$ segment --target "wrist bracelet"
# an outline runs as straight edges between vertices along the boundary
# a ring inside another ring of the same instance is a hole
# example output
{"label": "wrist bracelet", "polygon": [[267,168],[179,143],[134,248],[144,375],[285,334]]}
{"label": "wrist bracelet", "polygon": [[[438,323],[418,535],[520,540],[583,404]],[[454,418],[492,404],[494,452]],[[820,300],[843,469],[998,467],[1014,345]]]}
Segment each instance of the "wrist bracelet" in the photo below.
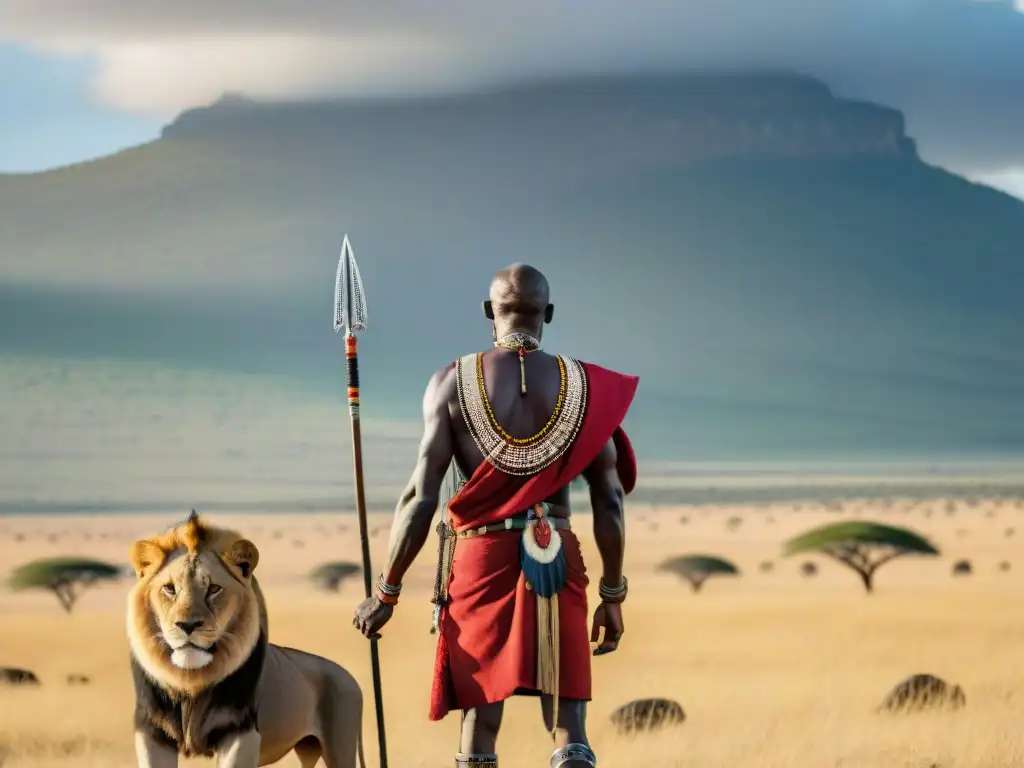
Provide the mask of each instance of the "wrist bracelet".
{"label": "wrist bracelet", "polygon": [[378,579],[376,586],[377,596],[380,601],[387,604],[393,605],[397,604],[402,588],[402,584],[394,585],[389,584],[382,573]]}
{"label": "wrist bracelet", "polygon": [[613,588],[608,587],[604,582],[603,578],[599,580],[598,591],[602,602],[613,603],[622,603],[625,599],[628,592],[628,579],[623,575],[621,584],[617,587]]}

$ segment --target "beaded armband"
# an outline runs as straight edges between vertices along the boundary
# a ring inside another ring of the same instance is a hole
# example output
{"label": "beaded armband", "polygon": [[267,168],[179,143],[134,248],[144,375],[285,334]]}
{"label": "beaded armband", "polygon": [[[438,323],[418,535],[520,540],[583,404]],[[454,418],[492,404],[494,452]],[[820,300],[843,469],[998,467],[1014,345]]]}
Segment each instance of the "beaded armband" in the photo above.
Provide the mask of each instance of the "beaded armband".
{"label": "beaded armband", "polygon": [[376,588],[377,598],[383,603],[391,605],[396,605],[402,590],[402,584],[392,585],[385,580],[383,573],[377,580]]}
{"label": "beaded armband", "polygon": [[622,582],[618,587],[612,588],[608,587],[601,578],[599,581],[598,590],[602,602],[609,603],[621,603],[625,601],[628,591],[628,579],[623,575]]}

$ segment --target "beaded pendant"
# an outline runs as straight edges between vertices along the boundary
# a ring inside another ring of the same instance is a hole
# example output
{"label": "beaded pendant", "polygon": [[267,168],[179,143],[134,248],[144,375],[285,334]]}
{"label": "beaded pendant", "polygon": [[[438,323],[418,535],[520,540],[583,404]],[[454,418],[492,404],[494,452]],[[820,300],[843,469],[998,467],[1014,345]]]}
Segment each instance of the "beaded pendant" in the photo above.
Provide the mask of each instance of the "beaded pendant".
{"label": "beaded pendant", "polygon": [[483,374],[482,353],[461,356],[456,367],[457,388],[460,406],[466,424],[475,443],[487,462],[508,474],[524,476],[539,472],[561,457],[573,442],[581,426],[587,405],[587,388],[586,375],[581,363],[574,359],[555,356],[560,372],[560,388],[556,405],[546,424],[534,435],[522,438],[512,436],[498,423],[487,397]]}
{"label": "beaded pendant", "polygon": [[560,535],[544,515],[542,504],[528,511],[526,527],[523,532],[521,550],[521,564],[524,576],[529,587],[541,598],[551,598],[563,588],[567,579],[565,556]]}
{"label": "beaded pendant", "polygon": [[494,347],[517,351],[521,377],[521,394],[525,395],[527,391],[526,385],[525,362],[525,355],[529,352],[534,352],[540,350],[540,344],[539,340],[527,334],[520,332],[514,332],[494,341]]}

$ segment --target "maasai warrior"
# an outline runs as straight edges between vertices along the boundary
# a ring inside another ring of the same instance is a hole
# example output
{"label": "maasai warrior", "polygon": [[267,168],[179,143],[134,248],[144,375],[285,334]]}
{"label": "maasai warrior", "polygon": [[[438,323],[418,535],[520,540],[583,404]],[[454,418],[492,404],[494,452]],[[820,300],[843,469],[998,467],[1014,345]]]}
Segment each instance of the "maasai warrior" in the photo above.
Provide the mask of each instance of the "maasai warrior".
{"label": "maasai warrior", "polygon": [[[623,632],[622,605],[628,590],[622,567],[624,547],[623,497],[636,484],[636,459],[621,425],[634,396],[639,379],[540,350],[542,328],[554,316],[546,278],[533,267],[515,264],[496,274],[483,313],[493,324],[493,349],[463,357],[433,374],[422,400],[425,428],[415,469],[396,511],[387,563],[373,596],[358,606],[352,624],[366,636],[375,636],[389,620],[399,596],[404,575],[428,539],[446,473],[452,460],[466,480],[448,504],[448,519],[437,526],[442,537],[435,630],[439,633],[430,716],[437,721],[453,710],[463,711],[460,751],[455,766],[497,767],[496,743],[505,699],[516,694],[540,695],[542,716],[555,739],[552,768],[572,768],[597,765],[585,731],[586,704],[591,698],[590,643],[597,643],[594,656],[616,651]],[[602,562],[598,605],[588,634],[587,577],[578,541],[570,527],[569,484],[581,474],[589,484],[595,538]]]}

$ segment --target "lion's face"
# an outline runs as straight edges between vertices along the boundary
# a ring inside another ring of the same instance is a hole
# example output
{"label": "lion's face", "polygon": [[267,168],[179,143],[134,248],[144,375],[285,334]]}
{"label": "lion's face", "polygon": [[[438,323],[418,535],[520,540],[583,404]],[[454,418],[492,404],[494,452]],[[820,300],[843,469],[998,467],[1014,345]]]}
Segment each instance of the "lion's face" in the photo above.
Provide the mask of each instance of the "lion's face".
{"label": "lion's face", "polygon": [[132,550],[132,563],[139,578],[128,599],[128,628],[133,654],[150,677],[174,689],[193,692],[222,679],[240,667],[252,652],[260,634],[260,610],[252,579],[252,573],[258,561],[258,552],[252,543],[230,532],[203,527],[197,520],[190,520],[162,537],[137,541]]}
{"label": "lion's face", "polygon": [[217,644],[225,631],[230,631],[236,617],[250,599],[251,587],[230,575],[217,556],[209,552],[203,552],[193,556],[182,552],[171,556],[168,562],[147,585],[148,601],[163,638],[171,652],[170,659],[175,666],[184,669],[199,669],[208,665],[217,651]]}

